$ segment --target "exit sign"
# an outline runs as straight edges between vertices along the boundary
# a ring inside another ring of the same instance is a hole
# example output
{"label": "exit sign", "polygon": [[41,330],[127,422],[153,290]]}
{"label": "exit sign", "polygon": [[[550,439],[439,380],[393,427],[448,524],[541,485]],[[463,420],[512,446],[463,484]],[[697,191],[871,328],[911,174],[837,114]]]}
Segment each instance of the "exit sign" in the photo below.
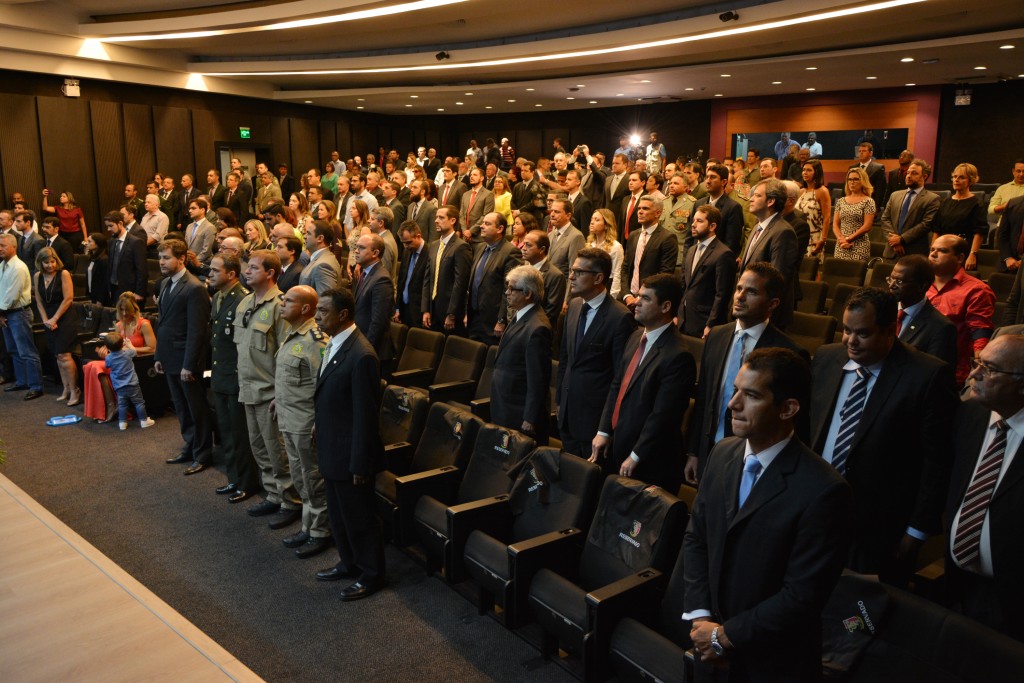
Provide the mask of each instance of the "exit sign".
{"label": "exit sign", "polygon": [[251,139],[251,131],[249,127],[239,127],[240,139]]}

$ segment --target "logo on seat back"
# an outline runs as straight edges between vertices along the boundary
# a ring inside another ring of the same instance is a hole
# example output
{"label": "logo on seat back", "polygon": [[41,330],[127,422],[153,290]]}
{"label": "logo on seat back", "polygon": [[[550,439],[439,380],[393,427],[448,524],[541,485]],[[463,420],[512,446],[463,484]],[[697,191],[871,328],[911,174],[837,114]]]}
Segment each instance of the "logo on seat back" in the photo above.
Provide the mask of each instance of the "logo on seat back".
{"label": "logo on seat back", "polygon": [[407,391],[403,391],[400,396],[398,409],[403,412],[410,412],[409,401],[409,396]]}
{"label": "logo on seat back", "polygon": [[494,448],[496,451],[501,453],[505,455],[511,455],[508,447],[510,440],[510,434],[507,432],[503,432],[501,439],[501,445],[495,445]]}
{"label": "logo on seat back", "polygon": [[635,519],[633,522],[632,528],[628,535],[622,531],[619,534],[620,539],[624,540],[635,548],[641,547],[639,542],[635,540],[641,531],[642,523]]}
{"label": "logo on seat back", "polygon": [[528,487],[528,493],[533,493],[535,492],[544,486],[544,482],[538,477],[535,466],[531,466],[530,473],[534,483]]}
{"label": "logo on seat back", "polygon": [[843,625],[850,634],[860,630],[867,630],[874,635],[876,629],[865,604],[863,600],[858,600],[857,604],[861,614],[860,616],[854,616],[843,620]]}
{"label": "logo on seat back", "polygon": [[463,425],[461,420],[457,420],[452,427],[452,433],[455,438],[461,441],[463,437]]}

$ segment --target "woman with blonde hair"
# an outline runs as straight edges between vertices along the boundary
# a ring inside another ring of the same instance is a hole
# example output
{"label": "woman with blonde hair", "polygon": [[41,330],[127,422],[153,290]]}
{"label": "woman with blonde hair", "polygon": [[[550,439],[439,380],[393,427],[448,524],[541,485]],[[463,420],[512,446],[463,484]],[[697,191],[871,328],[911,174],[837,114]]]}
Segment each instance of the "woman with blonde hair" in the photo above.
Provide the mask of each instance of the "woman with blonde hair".
{"label": "woman with blonde hair", "polygon": [[368,204],[360,199],[352,199],[349,204],[349,215],[352,219],[353,226],[348,230],[345,240],[349,249],[346,264],[349,279],[354,279],[353,269],[355,265],[355,251],[356,243],[361,235],[370,233]]}
{"label": "woman with blonde hair", "polygon": [[81,401],[81,394],[77,384],[77,371],[71,352],[77,331],[78,315],[72,305],[74,298],[74,288],[71,275],[52,247],[43,247],[35,257],[36,279],[34,286],[36,305],[46,333],[47,346],[56,359],[64,391],[57,399],[58,403],[66,401],[68,406],[78,405]]}
{"label": "woman with blonde hair", "polygon": [[493,183],[493,193],[495,205],[494,211],[505,216],[508,225],[513,225],[513,221],[511,211],[511,194],[508,182],[505,176],[499,174],[495,176]]}
{"label": "woman with blonde hair", "polygon": [[977,168],[973,164],[961,163],[953,169],[951,177],[953,193],[941,203],[933,225],[934,236],[953,234],[960,236],[970,244],[970,251],[964,265],[965,270],[975,270],[977,266],[976,252],[981,248],[988,231],[987,208],[981,201],[981,197],[973,193],[972,189],[979,179]]}
{"label": "woman with blonde hair", "polygon": [[246,240],[244,247],[247,254],[259,250],[269,249],[272,248],[263,221],[255,219],[249,219],[244,226],[244,233]]}
{"label": "woman with blonde hair", "polygon": [[836,202],[832,229],[837,241],[834,251],[835,258],[868,262],[870,258],[870,248],[869,233],[872,227],[877,208],[871,196],[872,186],[865,170],[859,166],[855,166],[847,171],[847,178],[845,186],[845,196]]}
{"label": "woman with blonde hair", "polygon": [[594,211],[589,226],[589,234],[587,238],[587,246],[601,248],[610,254],[612,261],[612,281],[609,292],[613,299],[617,299],[621,290],[621,273],[624,256],[624,249],[617,239],[617,228],[614,216],[610,210],[601,208]]}
{"label": "woman with blonde hair", "polygon": [[[109,379],[108,371],[103,360],[87,362],[83,367],[84,411],[85,417],[92,417],[96,423],[113,422],[117,417],[117,398]],[[121,294],[115,306],[116,314],[115,330],[131,343],[138,355],[149,355],[154,353],[156,348],[156,337],[150,322],[142,315],[133,293],[128,291]]]}

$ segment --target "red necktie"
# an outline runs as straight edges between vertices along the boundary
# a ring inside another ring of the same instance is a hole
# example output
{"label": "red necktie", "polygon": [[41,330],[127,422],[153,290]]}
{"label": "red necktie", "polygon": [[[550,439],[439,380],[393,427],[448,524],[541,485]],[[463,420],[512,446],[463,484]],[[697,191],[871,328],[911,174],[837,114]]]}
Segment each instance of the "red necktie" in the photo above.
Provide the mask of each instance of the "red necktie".
{"label": "red necktie", "polygon": [[619,418],[620,408],[626,392],[631,382],[646,348],[647,338],[646,332],[644,333],[640,343],[631,360],[627,368],[618,393],[612,416],[612,430],[616,428]]}
{"label": "red necktie", "polygon": [[451,185],[449,184],[450,185],[446,185],[444,194],[442,200],[442,205],[447,205],[447,201]]}
{"label": "red necktie", "polygon": [[477,191],[475,188],[471,195],[467,211],[467,219],[471,213],[473,205],[474,204]]}
{"label": "red necktie", "polygon": [[623,238],[628,240],[629,234],[629,230],[630,220],[634,210],[636,203],[637,199],[634,194],[631,199],[627,212],[624,225],[624,234]]}
{"label": "red necktie", "polygon": [[897,337],[900,337],[903,322],[907,315],[904,309],[899,309],[897,316],[897,327],[896,325]]}

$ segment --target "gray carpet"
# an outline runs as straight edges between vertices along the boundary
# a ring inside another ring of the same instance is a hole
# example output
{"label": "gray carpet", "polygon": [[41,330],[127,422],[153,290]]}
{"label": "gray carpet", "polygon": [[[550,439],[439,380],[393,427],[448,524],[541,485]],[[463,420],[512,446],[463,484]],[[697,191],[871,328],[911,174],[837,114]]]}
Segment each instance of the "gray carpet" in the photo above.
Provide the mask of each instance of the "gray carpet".
{"label": "gray carpet", "polygon": [[391,681],[571,681],[571,677],[555,664],[538,662],[538,652],[492,619],[478,616],[475,607],[435,577],[431,578],[393,546],[387,549],[389,587],[367,600],[343,604],[337,597],[344,582],[326,584],[314,581],[314,571],[333,565],[338,555],[332,550],[314,559],[298,560],[279,541],[298,526],[272,532],[263,520],[245,515],[245,509],[260,498],[231,506],[213,490],[226,482],[221,467],[185,478],[182,465],[165,465],[163,460],[178,453],[181,443],[174,414],[159,415],[156,426],[143,432],[134,421],[127,432],[118,431],[116,424],[96,425],[90,419],[72,426],[45,427],[46,418],[76,411],[55,403],[53,394],[25,403],[22,392],[0,395],[0,411],[8,460],[1,472],[267,681],[346,681],[376,678]]}

